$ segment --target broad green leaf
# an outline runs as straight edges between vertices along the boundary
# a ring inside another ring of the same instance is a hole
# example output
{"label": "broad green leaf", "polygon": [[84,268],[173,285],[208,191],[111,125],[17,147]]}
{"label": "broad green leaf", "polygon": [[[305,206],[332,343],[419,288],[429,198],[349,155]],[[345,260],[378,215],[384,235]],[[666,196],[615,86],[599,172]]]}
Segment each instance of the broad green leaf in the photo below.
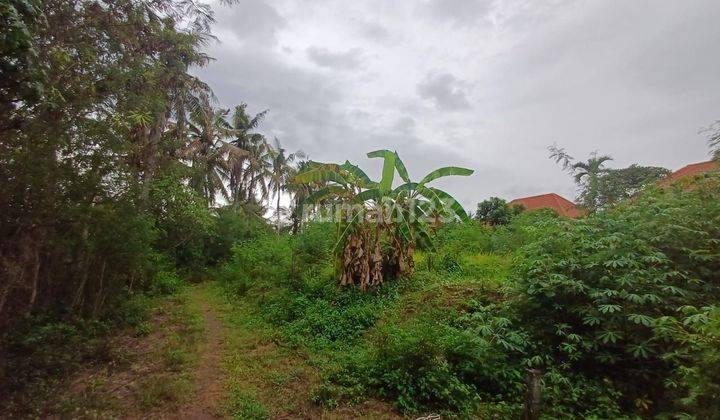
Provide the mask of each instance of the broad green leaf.
{"label": "broad green leaf", "polygon": [[328,197],[333,196],[338,196],[345,192],[345,188],[338,186],[331,185],[327,187],[322,188],[309,195],[304,201],[305,204],[314,204]]}
{"label": "broad green leaf", "polygon": [[410,191],[414,189],[418,186],[418,184],[413,182],[407,182],[395,188],[392,192],[393,195],[396,195],[401,192],[406,191]]}
{"label": "broad green leaf", "polygon": [[420,182],[419,184],[424,185],[436,179],[447,176],[468,176],[474,173],[474,171],[469,169],[458,167],[444,167],[435,170],[426,175]]}
{"label": "broad green leaf", "polygon": [[408,172],[404,164],[400,158],[397,152],[395,152],[395,164],[397,171],[401,178],[402,179],[407,183],[411,183]]}
{"label": "broad green leaf", "polygon": [[603,332],[598,335],[598,337],[603,343],[607,344],[608,342],[615,343],[620,338],[620,334],[614,331],[609,330]]}
{"label": "broad green leaf", "polygon": [[388,150],[377,150],[366,154],[370,158],[383,158],[384,162],[383,161],[382,177],[380,183],[380,188],[384,193],[391,190],[394,177],[396,160],[396,154]]}
{"label": "broad green leaf", "polygon": [[436,188],[423,187],[419,185],[418,190],[424,196],[430,200],[440,209],[445,210],[449,207],[453,214],[457,216],[461,221],[468,222],[470,219],[462,205],[449,194]]}
{"label": "broad green leaf", "polygon": [[603,304],[598,306],[598,310],[602,313],[612,313],[620,311],[622,307],[620,305],[612,304]]}
{"label": "broad green leaf", "polygon": [[321,164],[299,173],[293,178],[292,182],[297,183],[329,182],[335,182],[339,184],[345,185],[349,182],[340,174],[340,169],[338,165],[326,164]]}
{"label": "broad green leaf", "polygon": [[356,212],[351,220],[347,224],[338,238],[337,242],[334,246],[333,253],[336,253],[341,250],[340,246],[344,245],[347,239],[352,232],[357,222],[360,220],[361,212]]}
{"label": "broad green leaf", "polygon": [[340,168],[350,173],[357,178],[362,181],[362,186],[370,188],[376,186],[377,184],[376,182],[372,181],[369,177],[362,169],[346,160],[344,164],[340,166]]}
{"label": "broad green leaf", "polygon": [[379,189],[375,188],[371,189],[365,190],[359,193],[355,198],[355,200],[359,202],[363,202],[369,200],[378,200],[382,197],[382,193]]}
{"label": "broad green leaf", "polygon": [[651,326],[653,322],[652,318],[646,315],[640,314],[631,314],[627,316],[629,320],[637,324],[640,324],[646,326]]}

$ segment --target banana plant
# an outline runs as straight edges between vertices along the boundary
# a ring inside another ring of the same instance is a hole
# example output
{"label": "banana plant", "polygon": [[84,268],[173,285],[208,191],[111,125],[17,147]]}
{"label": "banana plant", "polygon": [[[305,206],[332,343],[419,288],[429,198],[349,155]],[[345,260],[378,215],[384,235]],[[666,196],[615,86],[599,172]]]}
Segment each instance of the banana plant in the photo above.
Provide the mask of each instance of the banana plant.
{"label": "banana plant", "polygon": [[[408,171],[396,151],[378,150],[366,154],[370,158],[379,158],[384,161],[380,181],[373,181],[363,170],[347,161],[343,164],[322,163],[314,162],[294,178],[294,183],[322,183],[326,185],[305,199],[306,206],[327,203],[342,205],[336,214],[337,236],[335,251],[340,261],[341,285],[358,284],[364,289],[384,282],[384,272],[394,276],[411,274],[413,269],[413,251],[417,244],[431,244],[428,219],[436,222],[445,217],[467,221],[469,217],[461,205],[448,192],[426,185],[439,178],[447,176],[467,176],[473,174],[473,170],[456,167],[443,167],[429,173],[418,182],[411,181]],[[402,181],[401,185],[393,187],[396,172]],[[380,245],[384,240],[390,246],[384,247]]]}

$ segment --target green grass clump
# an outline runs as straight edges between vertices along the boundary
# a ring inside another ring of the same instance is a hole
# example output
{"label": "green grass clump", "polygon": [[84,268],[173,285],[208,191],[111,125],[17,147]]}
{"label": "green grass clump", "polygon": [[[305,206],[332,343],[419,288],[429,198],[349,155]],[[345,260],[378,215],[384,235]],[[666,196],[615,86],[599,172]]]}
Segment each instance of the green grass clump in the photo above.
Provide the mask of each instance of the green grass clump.
{"label": "green grass clump", "polygon": [[170,376],[152,376],[141,381],[135,391],[136,397],[140,407],[144,410],[146,410],[166,404],[176,404],[185,400],[192,394],[194,387],[191,375],[187,374],[186,375]]}
{"label": "green grass clump", "polygon": [[228,398],[228,409],[232,417],[236,419],[256,419],[260,420],[269,418],[269,413],[265,406],[258,400],[256,396],[244,390],[231,389]]}

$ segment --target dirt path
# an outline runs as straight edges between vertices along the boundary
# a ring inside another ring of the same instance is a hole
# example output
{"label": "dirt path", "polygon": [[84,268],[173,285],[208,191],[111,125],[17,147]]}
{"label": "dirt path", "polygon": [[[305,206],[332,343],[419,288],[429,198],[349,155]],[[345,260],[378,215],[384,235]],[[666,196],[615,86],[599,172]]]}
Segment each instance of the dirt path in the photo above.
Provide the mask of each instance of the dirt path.
{"label": "dirt path", "polygon": [[226,346],[227,328],[218,318],[216,310],[204,296],[205,288],[195,288],[191,294],[192,299],[196,301],[204,316],[204,327],[205,343],[201,349],[199,358],[194,374],[196,393],[187,403],[179,408],[177,414],[183,418],[198,419],[211,419],[223,417],[222,406],[225,384],[225,375],[222,364]]}
{"label": "dirt path", "polygon": [[352,406],[324,407],[313,402],[313,392],[324,383],[320,372],[303,349],[282,344],[278,339],[276,328],[258,315],[255,301],[237,298],[230,303],[216,283],[208,282],[189,287],[177,295],[159,299],[152,304],[152,314],[140,331],[139,327],[117,332],[108,344],[107,359],[92,364],[66,380],[57,395],[47,402],[41,417],[64,418],[191,419],[237,418],[248,419],[347,419],[353,418],[400,419],[388,403],[370,400]]}

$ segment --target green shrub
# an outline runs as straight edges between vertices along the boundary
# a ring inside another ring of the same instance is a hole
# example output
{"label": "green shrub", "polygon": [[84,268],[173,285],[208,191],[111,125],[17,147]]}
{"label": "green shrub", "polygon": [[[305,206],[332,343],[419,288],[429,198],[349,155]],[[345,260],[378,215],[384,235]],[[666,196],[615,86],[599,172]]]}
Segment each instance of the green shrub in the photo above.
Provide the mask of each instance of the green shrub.
{"label": "green shrub", "polygon": [[712,417],[718,409],[720,347],[717,302],[720,297],[720,190],[717,179],[709,178],[692,188],[650,191],[630,203],[576,221],[546,211],[524,212],[505,226],[489,228],[475,224],[450,224],[439,229],[437,247],[416,252],[416,274],[411,278],[394,281],[368,292],[338,287],[331,260],[333,231],[324,225],[310,225],[294,238],[266,235],[235,245],[231,261],[220,270],[222,282],[228,289],[255,302],[260,313],[286,342],[305,348],[324,375],[326,381],[313,392],[313,401],[331,408],[375,396],[394,403],[402,412],[415,413],[431,411],[470,417],[519,417],[527,367],[542,369],[543,414],[549,418],[629,418],[659,416]]}
{"label": "green shrub", "polygon": [[297,237],[294,249],[297,260],[295,264],[306,269],[316,265],[323,265],[332,260],[332,251],[335,244],[336,232],[336,227],[331,223],[308,223]]}
{"label": "green shrub", "polygon": [[125,325],[133,327],[137,327],[147,322],[150,316],[150,312],[152,307],[152,300],[143,294],[138,294],[122,302],[111,318],[115,324],[120,326]]}
{"label": "green shrub", "polygon": [[236,207],[229,206],[217,209],[217,211],[215,235],[209,238],[205,248],[208,255],[208,260],[211,264],[215,264],[227,261],[232,256],[232,246],[238,243],[255,239],[264,234],[270,233],[271,230],[266,222],[262,218],[255,214]]}
{"label": "green shrub", "polygon": [[59,379],[76,370],[87,360],[104,360],[110,357],[104,336],[110,326],[106,323],[98,321],[89,321],[76,318],[59,321],[54,320],[55,316],[48,315],[47,318],[29,318],[15,325],[5,338],[3,368],[0,384],[0,395],[10,395],[18,391],[26,391],[25,398],[36,397],[40,399],[48,397],[43,394],[51,391],[54,385]]}
{"label": "green shrub", "polygon": [[166,271],[164,270],[158,272],[153,280],[152,285],[151,292],[156,295],[166,295],[175,293],[181,290],[185,284],[178,274],[175,270],[170,270]]}
{"label": "green shrub", "polygon": [[433,323],[428,319],[416,319],[405,324],[383,326],[374,333],[368,348],[361,352],[356,351],[343,362],[343,367],[328,378],[336,387],[331,397],[337,399],[357,398],[356,394],[370,392],[394,402],[400,411],[411,413],[426,411],[452,411],[471,415],[484,403],[503,400],[518,401],[522,376],[519,362],[511,362],[510,356],[514,352],[505,350],[471,330]]}
{"label": "green shrub", "polygon": [[[560,219],[545,222],[544,234],[522,248],[518,276],[524,325],[532,331],[540,352],[551,366],[564,366],[598,384],[608,383],[620,393],[619,404],[626,410],[644,415],[680,411],[679,401],[668,399],[668,381],[680,367],[678,356],[693,347],[680,333],[708,322],[707,310],[697,309],[714,305],[720,293],[715,273],[720,272],[720,190],[716,181],[700,184],[689,190],[650,191],[636,201],[612,211],[602,212],[578,222]],[[575,402],[567,400],[559,403],[574,406]]]}
{"label": "green shrub", "polygon": [[282,285],[288,285],[292,259],[292,250],[289,236],[279,236],[270,233],[261,235],[254,239],[238,243],[232,247],[232,258],[217,271],[217,278],[229,292],[243,297],[251,288],[256,292],[261,294]]}

